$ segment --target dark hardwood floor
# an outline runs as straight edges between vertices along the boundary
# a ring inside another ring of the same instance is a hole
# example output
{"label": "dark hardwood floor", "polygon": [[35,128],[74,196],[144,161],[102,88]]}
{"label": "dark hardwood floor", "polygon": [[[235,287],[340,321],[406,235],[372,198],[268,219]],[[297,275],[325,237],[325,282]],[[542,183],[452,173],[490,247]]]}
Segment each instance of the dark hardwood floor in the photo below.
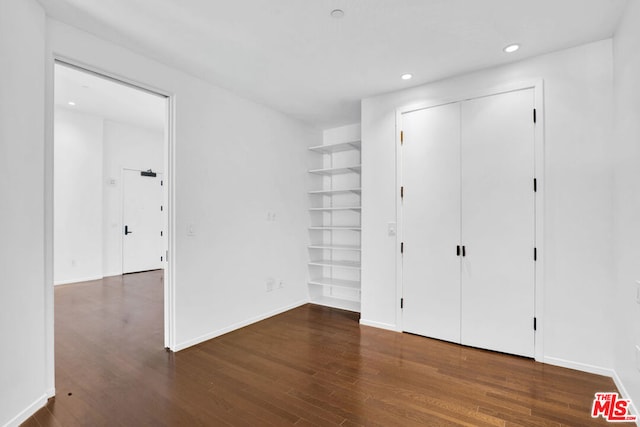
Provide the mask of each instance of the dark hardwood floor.
{"label": "dark hardwood floor", "polygon": [[573,426],[608,425],[603,419],[591,419],[590,411],[595,391],[617,391],[611,379],[534,362],[530,360],[358,325],[358,314],[311,305],[307,305],[174,354],[163,350],[162,273],[155,271],[55,288],[56,374],[57,396],[26,422],[25,426],[197,426],[238,425],[243,426],[280,425],[405,426],[417,425],[514,426]]}

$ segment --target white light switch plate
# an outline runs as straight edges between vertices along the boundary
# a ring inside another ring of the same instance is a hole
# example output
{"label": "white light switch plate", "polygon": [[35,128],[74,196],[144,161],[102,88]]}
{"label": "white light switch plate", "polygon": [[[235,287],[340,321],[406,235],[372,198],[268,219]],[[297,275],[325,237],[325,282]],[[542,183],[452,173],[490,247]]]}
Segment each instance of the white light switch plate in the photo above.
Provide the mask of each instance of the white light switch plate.
{"label": "white light switch plate", "polygon": [[394,222],[389,222],[388,225],[388,236],[396,236],[396,223]]}

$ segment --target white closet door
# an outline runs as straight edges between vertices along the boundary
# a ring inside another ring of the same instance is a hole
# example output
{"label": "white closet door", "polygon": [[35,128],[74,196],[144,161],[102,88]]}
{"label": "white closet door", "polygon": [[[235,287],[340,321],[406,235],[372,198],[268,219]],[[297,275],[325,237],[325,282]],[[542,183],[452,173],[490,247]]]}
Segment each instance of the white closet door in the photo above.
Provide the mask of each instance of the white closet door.
{"label": "white closet door", "polygon": [[462,344],[530,357],[534,356],[534,333],[533,328],[534,306],[534,197],[533,188],[534,166],[533,90],[523,90],[462,102],[462,242],[465,247],[466,256],[462,258]]}
{"label": "white closet door", "polygon": [[402,211],[404,252],[403,259],[403,329],[408,332],[454,342],[460,342],[460,258],[455,254],[460,237],[460,104],[450,104],[404,114],[402,118],[404,141],[402,148],[402,163],[404,194]]}

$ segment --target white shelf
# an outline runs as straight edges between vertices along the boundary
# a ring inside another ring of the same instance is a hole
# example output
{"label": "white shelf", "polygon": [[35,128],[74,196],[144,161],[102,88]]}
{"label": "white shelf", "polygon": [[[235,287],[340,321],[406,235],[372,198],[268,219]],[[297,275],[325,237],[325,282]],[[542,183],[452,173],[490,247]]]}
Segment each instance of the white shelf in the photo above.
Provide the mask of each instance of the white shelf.
{"label": "white shelf", "polygon": [[315,195],[330,196],[340,194],[345,194],[352,193],[360,195],[361,193],[361,188],[354,188],[352,189],[345,189],[323,190],[316,190],[310,191],[307,193],[311,195]]}
{"label": "white shelf", "polygon": [[360,282],[351,280],[345,280],[333,278],[322,277],[315,279],[311,279],[308,283],[312,285],[332,287],[349,289],[354,290],[360,290]]}
{"label": "white shelf", "polygon": [[356,251],[361,251],[361,247],[358,245],[348,245],[326,244],[313,244],[308,246],[309,249],[333,250]]}
{"label": "white shelf", "polygon": [[360,302],[356,301],[349,300],[324,296],[319,296],[311,299],[311,303],[326,306],[344,310],[356,312],[360,312]]}
{"label": "white shelf", "polygon": [[362,227],[358,226],[311,226],[310,225],[309,230],[321,230],[325,231],[338,230],[345,230],[360,231]]}
{"label": "white shelf", "polygon": [[334,211],[344,211],[348,210],[357,211],[361,211],[361,207],[359,206],[354,206],[350,207],[329,207],[311,208],[308,210],[313,211],[325,211],[329,212]]}
{"label": "white shelf", "polygon": [[313,174],[329,176],[336,175],[352,173],[361,173],[361,165],[355,165],[353,166],[344,167],[330,168],[326,168],[309,170],[308,172]]}
{"label": "white shelf", "polygon": [[[307,191],[310,198],[309,215],[310,219],[309,234],[311,241],[308,247],[309,262],[308,267],[310,279],[307,283],[312,303],[356,312],[360,312],[360,289],[361,263],[359,259],[361,252],[360,240],[362,207],[361,206],[361,140],[343,140],[344,142],[309,147],[310,151],[319,154],[317,166],[321,167],[308,170],[309,174],[315,176],[311,181],[316,187]],[[360,138],[354,133],[351,138]],[[340,140],[333,138],[332,142]]]}
{"label": "white shelf", "polygon": [[309,150],[319,153],[324,154],[328,154],[345,151],[354,150],[360,150],[361,146],[361,141],[353,141],[335,144],[310,147]]}
{"label": "white shelf", "polygon": [[333,260],[311,260],[308,264],[310,265],[326,267],[333,267],[351,269],[360,269],[361,265],[359,261],[347,261],[341,260],[343,261]]}

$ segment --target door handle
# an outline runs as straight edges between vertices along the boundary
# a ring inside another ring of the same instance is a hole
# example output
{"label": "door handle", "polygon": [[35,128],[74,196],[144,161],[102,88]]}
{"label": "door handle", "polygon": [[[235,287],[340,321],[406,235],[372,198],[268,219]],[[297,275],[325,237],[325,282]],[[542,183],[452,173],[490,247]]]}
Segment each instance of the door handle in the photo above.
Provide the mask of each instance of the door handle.
{"label": "door handle", "polygon": [[124,233],[125,235],[132,234],[132,231],[129,231],[128,226],[129,225],[125,225],[124,229]]}
{"label": "door handle", "polygon": [[466,249],[464,245],[462,247],[462,256],[465,257],[466,255]]}
{"label": "door handle", "polygon": [[461,252],[461,250],[460,245],[457,245],[456,248],[456,255],[459,256],[460,256]]}

